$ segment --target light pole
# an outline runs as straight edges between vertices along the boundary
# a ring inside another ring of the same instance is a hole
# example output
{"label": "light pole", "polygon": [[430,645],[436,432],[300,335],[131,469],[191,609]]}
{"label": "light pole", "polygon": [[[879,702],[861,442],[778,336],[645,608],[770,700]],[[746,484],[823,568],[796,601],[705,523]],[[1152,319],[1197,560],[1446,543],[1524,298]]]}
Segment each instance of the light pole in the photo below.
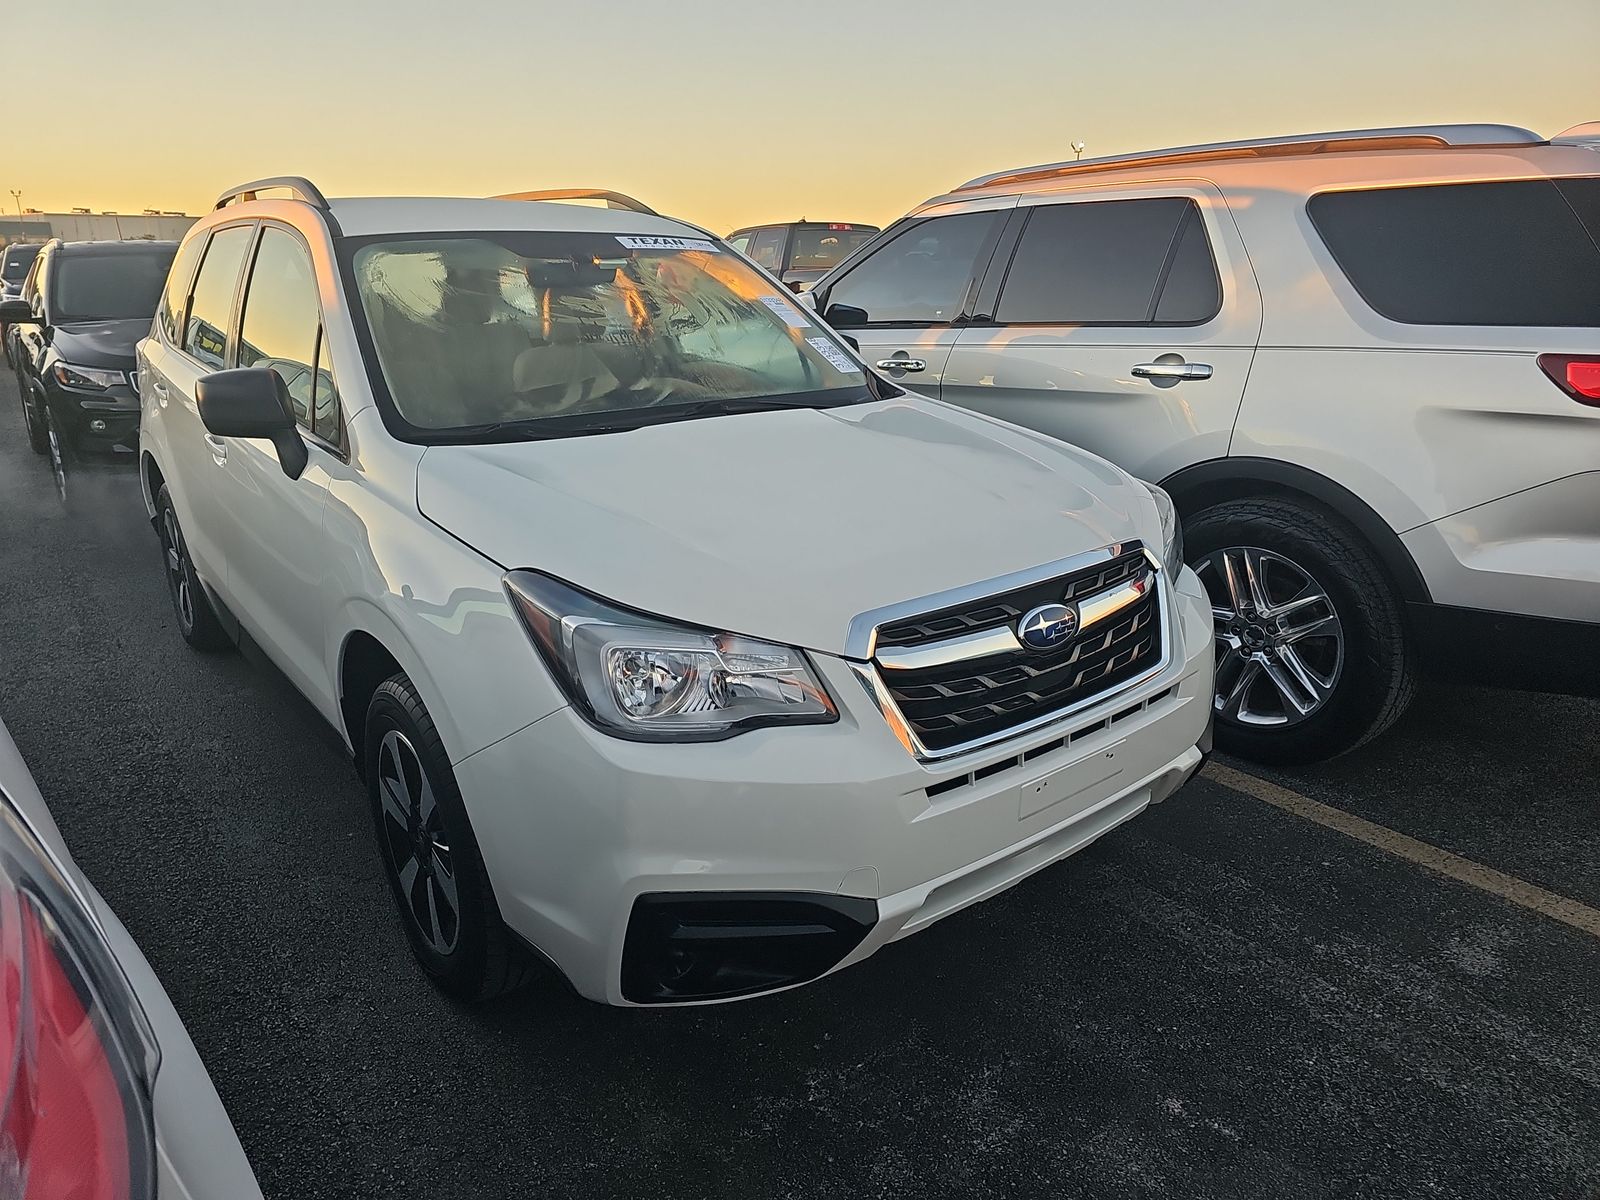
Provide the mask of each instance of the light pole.
{"label": "light pole", "polygon": [[1081,160],[1083,153],[1086,148],[1086,144],[1081,141],[1075,140],[1070,144],[1075,153],[1075,161]]}
{"label": "light pole", "polygon": [[10,189],[10,192],[16,204],[19,217],[19,220],[23,217],[23,212],[20,199],[22,192],[17,189]]}

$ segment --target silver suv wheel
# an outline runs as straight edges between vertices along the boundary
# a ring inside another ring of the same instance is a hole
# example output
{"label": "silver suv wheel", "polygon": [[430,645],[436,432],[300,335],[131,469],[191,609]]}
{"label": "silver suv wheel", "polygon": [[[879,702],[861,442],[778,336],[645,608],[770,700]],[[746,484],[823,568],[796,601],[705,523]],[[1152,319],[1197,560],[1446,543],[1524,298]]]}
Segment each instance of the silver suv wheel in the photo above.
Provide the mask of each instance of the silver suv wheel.
{"label": "silver suv wheel", "polygon": [[1194,566],[1210,595],[1214,614],[1217,663],[1215,706],[1219,719],[1251,726],[1285,726],[1298,724],[1319,712],[1333,696],[1345,666],[1345,637],[1339,615],[1325,588],[1303,567],[1280,554],[1256,547],[1232,546],[1213,551]]}

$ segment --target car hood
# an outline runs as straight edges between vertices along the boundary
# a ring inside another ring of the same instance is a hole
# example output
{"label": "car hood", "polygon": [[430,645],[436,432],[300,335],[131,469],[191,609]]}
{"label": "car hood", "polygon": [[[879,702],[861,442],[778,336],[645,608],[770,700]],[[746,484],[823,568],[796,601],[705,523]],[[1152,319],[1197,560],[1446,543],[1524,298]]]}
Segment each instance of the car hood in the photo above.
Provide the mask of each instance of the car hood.
{"label": "car hood", "polygon": [[150,332],[152,321],[148,318],[62,324],[53,330],[51,345],[61,359],[67,362],[110,369],[131,370],[135,364],[135,345]]}
{"label": "car hood", "polygon": [[909,397],[842,408],[777,410],[651,426],[621,433],[511,444],[429,447],[418,464],[417,500],[426,517],[503,567],[538,569],[626,607],[685,622],[826,652],[841,653],[851,619],[866,611],[1025,569],[1134,537],[1160,539],[1159,519],[1149,492],[1118,468],[1075,447],[932,401]]}

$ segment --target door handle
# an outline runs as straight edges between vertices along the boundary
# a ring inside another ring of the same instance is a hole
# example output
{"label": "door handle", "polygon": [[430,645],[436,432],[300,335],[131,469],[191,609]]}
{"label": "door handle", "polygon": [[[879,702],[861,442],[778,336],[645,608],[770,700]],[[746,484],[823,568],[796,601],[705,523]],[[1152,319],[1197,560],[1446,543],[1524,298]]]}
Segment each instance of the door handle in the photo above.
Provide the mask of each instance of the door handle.
{"label": "door handle", "polygon": [[926,363],[924,359],[905,357],[899,357],[880,360],[875,364],[880,370],[897,370],[907,372],[920,372],[926,369]]}
{"label": "door handle", "polygon": [[224,464],[228,456],[228,449],[222,439],[207,432],[204,437],[214,459],[218,465]]}
{"label": "door handle", "polygon": [[1214,371],[1209,364],[1180,362],[1151,362],[1138,364],[1132,366],[1132,373],[1134,377],[1178,382],[1189,380],[1209,379]]}

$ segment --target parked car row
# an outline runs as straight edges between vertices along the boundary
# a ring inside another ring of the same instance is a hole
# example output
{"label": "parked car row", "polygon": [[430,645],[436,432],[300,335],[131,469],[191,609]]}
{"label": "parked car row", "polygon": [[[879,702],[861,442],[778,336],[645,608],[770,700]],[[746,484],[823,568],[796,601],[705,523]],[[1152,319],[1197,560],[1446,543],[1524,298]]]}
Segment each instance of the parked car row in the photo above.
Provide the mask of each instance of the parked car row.
{"label": "parked car row", "polygon": [[80,450],[135,450],[139,418],[134,347],[149,331],[150,321],[177,244],[149,241],[63,243],[54,239],[43,245],[31,262],[18,298],[0,302],[0,317],[13,326],[11,352],[30,448],[49,458],[59,487],[65,495],[67,465]]}
{"label": "parked car row", "polygon": [[[230,188],[170,256],[135,367],[140,477],[182,636],[199,651],[256,643],[340,734],[368,788],[378,846],[417,962],[447,992],[477,1000],[517,986],[542,961],[587,997],[616,1005],[707,1003],[792,987],[841,968],[1064,857],[1179,789],[1219,744],[1261,759],[1304,762],[1359,746],[1398,718],[1424,670],[1475,671],[1524,686],[1600,691],[1600,172],[1600,126],[1548,138],[1506,126],[1438,126],[1283,138],[1022,168],[966,182],[859,245],[798,298],[791,250],[821,224],[743,230],[729,242],[609,192],[567,192],[611,207],[583,209],[534,192],[487,200],[327,199],[307,179],[284,177]],[[17,319],[32,361],[63,388],[37,402],[47,440],[90,409],[61,284],[76,252],[58,245],[38,256]]]}

